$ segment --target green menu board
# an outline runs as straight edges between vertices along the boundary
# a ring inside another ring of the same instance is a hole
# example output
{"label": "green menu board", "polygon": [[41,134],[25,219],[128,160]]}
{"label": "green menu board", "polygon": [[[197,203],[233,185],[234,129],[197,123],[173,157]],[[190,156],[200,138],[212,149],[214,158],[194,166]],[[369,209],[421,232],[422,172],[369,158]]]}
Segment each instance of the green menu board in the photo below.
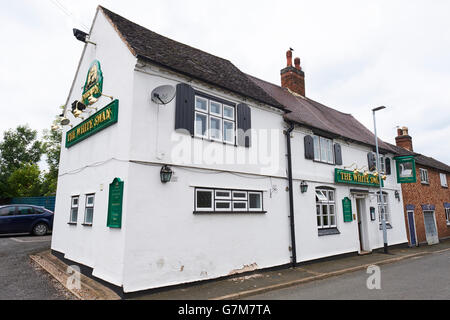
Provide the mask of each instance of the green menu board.
{"label": "green menu board", "polygon": [[113,182],[109,185],[109,198],[108,213],[107,226],[111,228],[121,228],[122,224],[122,212],[123,196],[124,182],[119,178],[115,178]]}
{"label": "green menu board", "polygon": [[351,200],[347,197],[345,197],[342,201],[343,206],[343,210],[344,222],[351,222],[353,221],[352,210],[352,205]]}

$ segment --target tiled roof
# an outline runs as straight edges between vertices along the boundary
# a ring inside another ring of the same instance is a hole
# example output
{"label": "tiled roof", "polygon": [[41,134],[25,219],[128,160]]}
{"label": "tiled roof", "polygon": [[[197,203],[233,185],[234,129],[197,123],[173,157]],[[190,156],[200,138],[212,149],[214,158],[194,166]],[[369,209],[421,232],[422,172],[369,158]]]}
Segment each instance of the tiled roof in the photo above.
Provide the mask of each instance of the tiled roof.
{"label": "tiled roof", "polygon": [[285,109],[282,105],[271,97],[247,78],[248,77],[229,61],[165,37],[153,32],[114,13],[100,6],[99,7],[111,22],[132,53],[137,57],[165,67],[193,78],[198,79],[238,94],[255,99],[260,102],[282,109]]}
{"label": "tiled roof", "polygon": [[[285,119],[314,129],[314,128],[331,133],[339,137],[345,138],[371,146],[375,145],[375,135],[350,114],[340,112],[334,109],[328,107],[308,98],[293,94],[286,89],[268,82],[256,78],[248,75],[249,78],[262,88],[275,99],[285,106],[289,112],[285,115]],[[388,145],[378,138],[379,148],[388,151],[393,151]]]}

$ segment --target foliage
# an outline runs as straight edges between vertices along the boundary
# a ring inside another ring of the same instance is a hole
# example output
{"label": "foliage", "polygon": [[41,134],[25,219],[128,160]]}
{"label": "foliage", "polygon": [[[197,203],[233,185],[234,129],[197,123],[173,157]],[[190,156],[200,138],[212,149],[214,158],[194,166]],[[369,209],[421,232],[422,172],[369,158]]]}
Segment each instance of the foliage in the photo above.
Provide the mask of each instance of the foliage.
{"label": "foliage", "polygon": [[41,184],[40,171],[38,165],[29,163],[21,165],[18,169],[14,170],[7,180],[8,189],[7,192],[7,196],[12,197],[33,197],[41,195]]}

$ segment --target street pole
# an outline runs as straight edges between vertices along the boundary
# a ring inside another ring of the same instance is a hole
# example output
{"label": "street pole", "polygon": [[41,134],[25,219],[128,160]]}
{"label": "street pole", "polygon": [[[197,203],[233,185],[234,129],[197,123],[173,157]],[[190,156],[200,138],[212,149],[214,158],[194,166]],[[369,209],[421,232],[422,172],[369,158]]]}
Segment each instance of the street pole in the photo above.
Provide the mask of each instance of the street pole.
{"label": "street pole", "polygon": [[376,149],[376,163],[379,180],[380,197],[379,212],[382,222],[383,237],[384,243],[384,253],[388,255],[388,246],[387,235],[385,215],[384,208],[384,202],[382,188],[382,178],[380,170],[381,169],[380,162],[378,142],[376,125],[376,121],[375,112],[380,110],[385,109],[384,105],[379,107],[372,110],[373,114],[374,126],[375,139]]}

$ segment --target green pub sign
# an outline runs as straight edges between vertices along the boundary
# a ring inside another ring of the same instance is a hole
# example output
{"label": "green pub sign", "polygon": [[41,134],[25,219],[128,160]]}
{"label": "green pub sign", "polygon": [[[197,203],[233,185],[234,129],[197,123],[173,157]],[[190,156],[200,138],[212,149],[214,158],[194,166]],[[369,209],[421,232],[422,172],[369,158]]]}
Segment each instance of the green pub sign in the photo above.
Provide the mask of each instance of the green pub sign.
{"label": "green pub sign", "polygon": [[109,199],[108,210],[107,227],[112,228],[121,228],[122,224],[122,216],[123,198],[124,182],[119,178],[115,178],[113,182],[109,185]]}
{"label": "green pub sign", "polygon": [[405,156],[401,157],[395,157],[396,162],[397,176],[397,182],[400,183],[415,183],[417,179],[416,178],[416,171],[415,160],[413,156]]}
{"label": "green pub sign", "polygon": [[342,201],[343,208],[343,212],[344,222],[352,222],[353,220],[352,209],[352,205],[351,200],[347,197],[345,197]]}
{"label": "green pub sign", "polygon": [[69,148],[76,144],[106,128],[118,122],[119,100],[115,100],[108,105],[66,133],[66,148]]}
{"label": "green pub sign", "polygon": [[[376,176],[371,174],[355,173],[352,171],[340,169],[335,168],[335,183],[341,183],[361,185],[372,187],[379,187],[380,181],[380,176]],[[383,181],[382,184],[383,187]]]}

